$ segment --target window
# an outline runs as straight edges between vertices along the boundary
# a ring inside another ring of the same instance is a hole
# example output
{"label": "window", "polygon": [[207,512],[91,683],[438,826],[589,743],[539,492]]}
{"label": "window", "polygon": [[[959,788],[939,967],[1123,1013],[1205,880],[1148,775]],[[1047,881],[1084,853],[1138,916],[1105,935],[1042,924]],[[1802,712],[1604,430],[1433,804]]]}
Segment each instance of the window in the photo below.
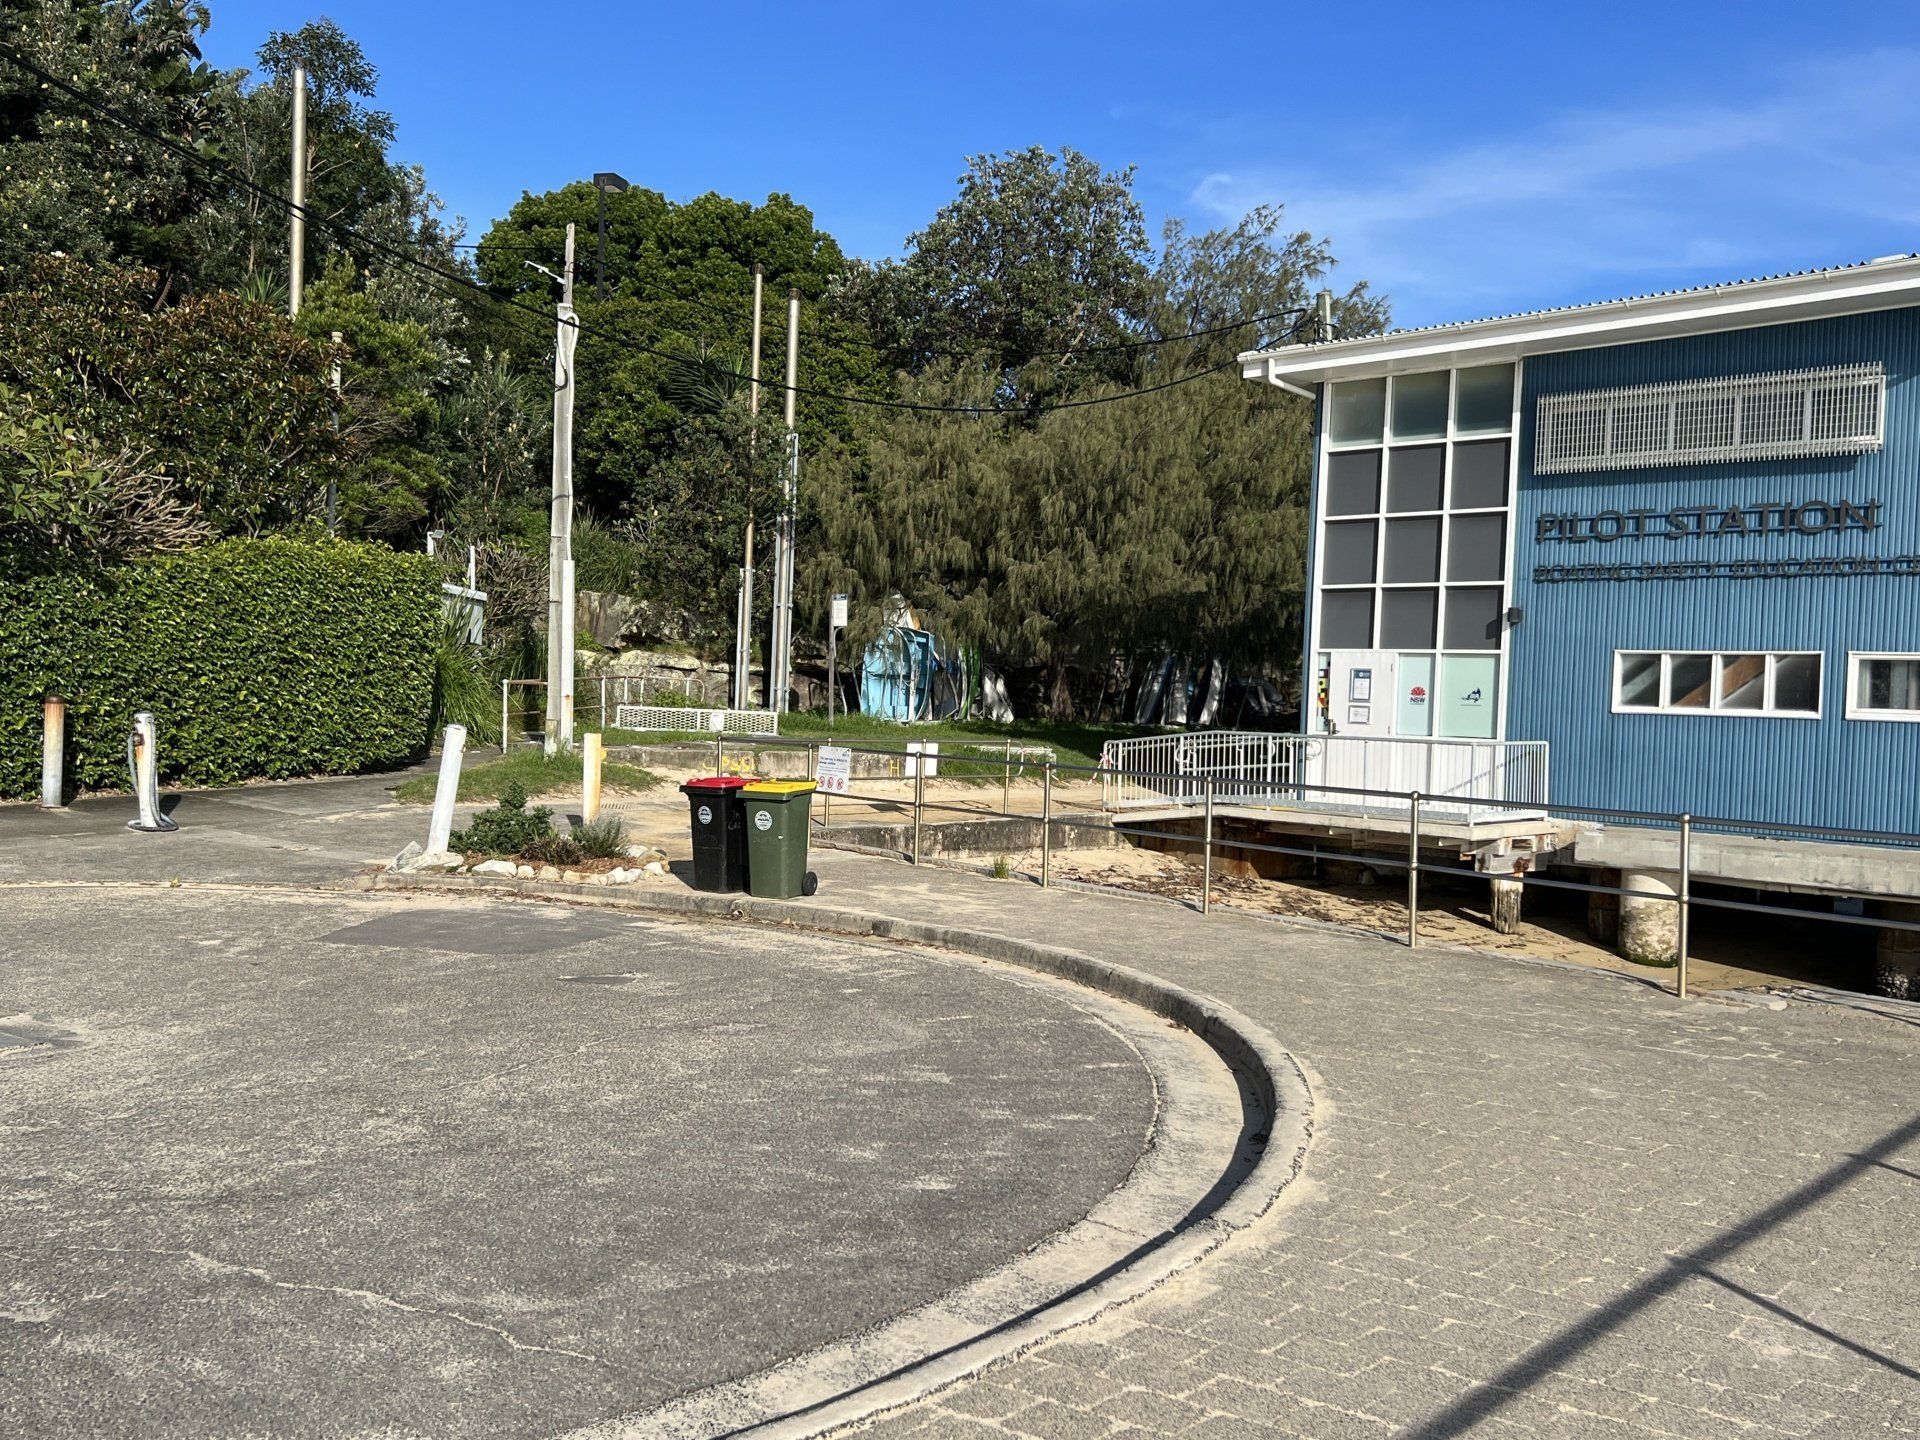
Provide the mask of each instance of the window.
{"label": "window", "polygon": [[[1818,718],[1821,704],[1821,654],[1803,652],[1743,653],[1617,651],[1615,655],[1613,710],[1626,713],[1681,713]],[[1915,657],[1915,713],[1908,718],[1920,719],[1920,657]]]}
{"label": "window", "polygon": [[1850,719],[1920,721],[1920,653],[1857,653],[1849,653],[1846,716]]}

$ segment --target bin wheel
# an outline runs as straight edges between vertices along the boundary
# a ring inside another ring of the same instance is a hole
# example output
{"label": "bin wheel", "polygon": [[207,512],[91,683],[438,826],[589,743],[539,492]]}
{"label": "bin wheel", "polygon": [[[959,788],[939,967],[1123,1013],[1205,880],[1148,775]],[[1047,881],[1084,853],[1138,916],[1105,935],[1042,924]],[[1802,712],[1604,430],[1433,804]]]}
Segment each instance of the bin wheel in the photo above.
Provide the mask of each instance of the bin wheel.
{"label": "bin wheel", "polygon": [[803,878],[801,890],[803,896],[813,896],[818,890],[818,878],[815,872],[807,871]]}

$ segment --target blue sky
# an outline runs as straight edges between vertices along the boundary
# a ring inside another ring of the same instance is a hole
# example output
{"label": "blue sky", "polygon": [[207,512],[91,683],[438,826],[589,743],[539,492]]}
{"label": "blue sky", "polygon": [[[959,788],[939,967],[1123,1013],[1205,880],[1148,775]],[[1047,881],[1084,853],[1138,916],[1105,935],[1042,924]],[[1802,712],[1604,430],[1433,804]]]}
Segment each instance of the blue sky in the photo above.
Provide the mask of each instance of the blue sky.
{"label": "blue sky", "polygon": [[1197,226],[1228,222],[1256,203],[1283,203],[1290,226],[1330,238],[1345,282],[1365,278],[1390,296],[1398,324],[1420,324],[1920,250],[1920,7],[1880,3],[1474,4],[1179,6],[1061,0],[956,5],[626,4],[589,0],[548,7],[495,0],[215,0],[209,60],[244,65],[264,35],[328,13],[362,44],[381,72],[380,103],[397,117],[399,158],[424,165],[432,186],[478,235],[519,196],[608,168],[679,199],[709,190],[747,199],[788,191],[855,255],[889,255],[949,197],[967,154],[1035,144],[1077,147],[1108,166],[1137,165],[1137,191],[1155,224],[1174,214]]}

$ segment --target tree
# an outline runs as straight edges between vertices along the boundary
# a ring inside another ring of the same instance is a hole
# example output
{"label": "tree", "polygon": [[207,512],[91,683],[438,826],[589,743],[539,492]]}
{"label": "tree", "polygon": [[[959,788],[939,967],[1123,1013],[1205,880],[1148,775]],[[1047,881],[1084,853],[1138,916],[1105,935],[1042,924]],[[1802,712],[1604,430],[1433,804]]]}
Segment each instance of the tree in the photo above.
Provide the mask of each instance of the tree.
{"label": "tree", "polygon": [[907,258],[854,269],[846,286],[846,306],[872,328],[893,366],[917,374],[944,357],[974,355],[999,376],[1002,400],[1032,402],[1063,390],[1081,376],[1116,376],[1109,347],[1131,338],[1150,295],[1150,250],[1142,211],[1132,193],[1133,169],[1105,172],[1087,156],[1066,147],[1057,155],[1039,147],[969,158],[956,196],[925,229],[909,237]]}
{"label": "tree", "polygon": [[235,296],[216,291],[155,312],[148,303],[158,284],[153,272],[48,258],[30,264],[23,288],[0,294],[0,381],[18,387],[42,409],[109,450],[136,453],[175,482],[198,516],[220,534],[259,534],[311,522],[336,452],[326,350],[298,333],[282,315]]}
{"label": "tree", "polygon": [[[203,168],[100,118],[16,65],[0,60],[0,214],[0,289],[25,284],[31,259],[53,250],[91,261],[127,260],[155,271],[157,293],[164,298],[196,271],[219,191]],[[209,20],[205,6],[183,0],[130,4],[120,0],[12,0],[0,10],[0,37],[46,70],[114,107],[137,123],[203,153],[214,152],[220,115],[218,74],[202,62],[198,42]]]}
{"label": "tree", "polygon": [[[873,603],[899,592],[951,641],[980,648],[1004,666],[1038,672],[1043,702],[1058,716],[1099,702],[1114,659],[1152,659],[1169,652],[1284,673],[1297,665],[1306,551],[1312,413],[1305,402],[1213,370],[1241,350],[1287,337],[1333,262],[1325,244],[1302,234],[1280,238],[1278,212],[1260,211],[1233,227],[1192,235],[1176,223],[1126,322],[1124,348],[1102,353],[1121,378],[1079,385],[1075,400],[1108,401],[1032,415],[1027,424],[973,415],[905,413],[889,418],[864,451],[837,451],[812,469],[817,535],[807,594],[847,589]],[[916,401],[949,406],[980,406],[1002,391],[1006,372],[950,359],[927,370],[907,391]],[[1359,284],[1334,307],[1344,333],[1364,333],[1384,323],[1384,306]],[[1172,387],[1134,396],[1127,391],[1171,381]],[[1264,324],[1235,322],[1284,311]]]}

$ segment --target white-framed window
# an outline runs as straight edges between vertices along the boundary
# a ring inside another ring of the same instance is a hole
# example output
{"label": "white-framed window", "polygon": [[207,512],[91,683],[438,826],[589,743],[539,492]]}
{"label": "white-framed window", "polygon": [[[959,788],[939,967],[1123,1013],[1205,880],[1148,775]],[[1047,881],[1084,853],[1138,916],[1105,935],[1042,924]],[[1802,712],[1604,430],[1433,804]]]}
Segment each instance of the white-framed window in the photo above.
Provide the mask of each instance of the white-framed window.
{"label": "white-framed window", "polygon": [[1849,652],[1845,714],[1847,719],[1908,721],[1920,721],[1920,653],[1886,652]]}
{"label": "white-framed window", "polygon": [[1823,656],[1817,652],[1620,651],[1614,653],[1613,712],[1818,718],[1821,712]]}

